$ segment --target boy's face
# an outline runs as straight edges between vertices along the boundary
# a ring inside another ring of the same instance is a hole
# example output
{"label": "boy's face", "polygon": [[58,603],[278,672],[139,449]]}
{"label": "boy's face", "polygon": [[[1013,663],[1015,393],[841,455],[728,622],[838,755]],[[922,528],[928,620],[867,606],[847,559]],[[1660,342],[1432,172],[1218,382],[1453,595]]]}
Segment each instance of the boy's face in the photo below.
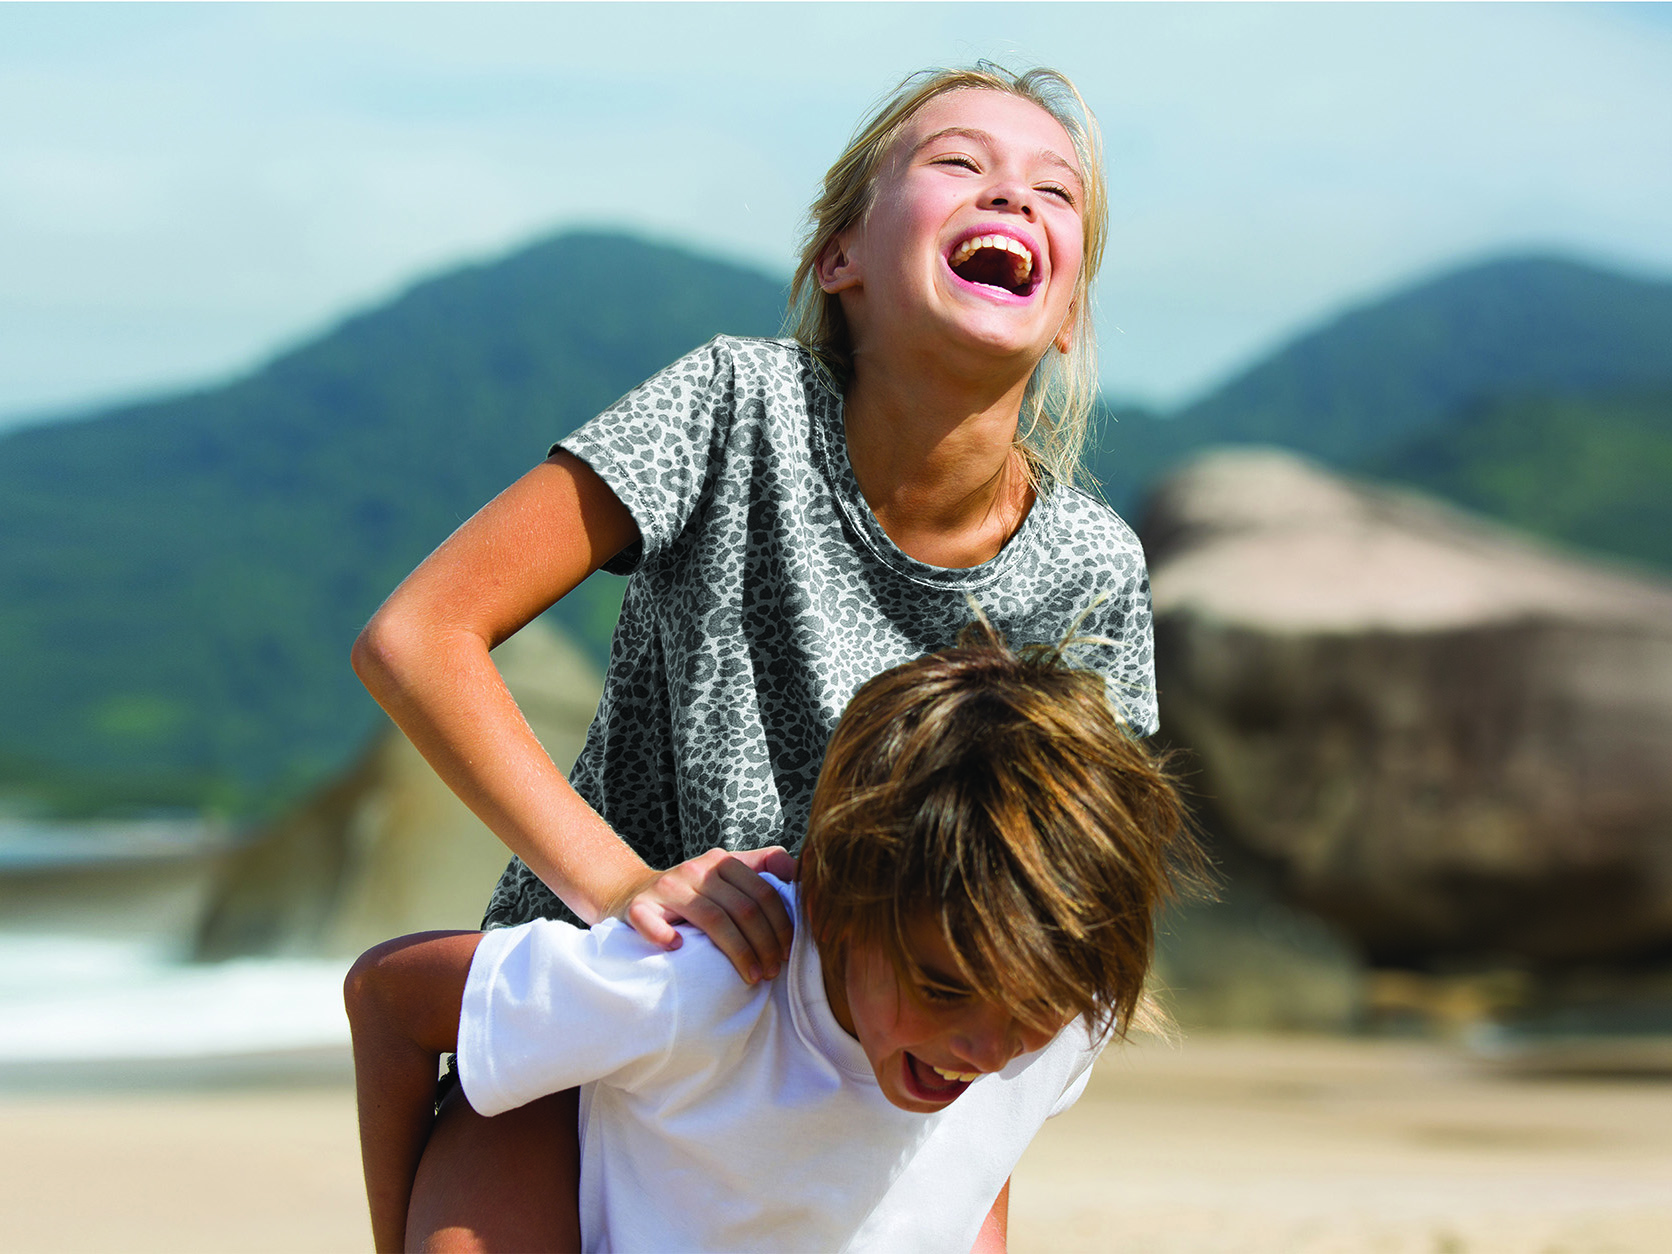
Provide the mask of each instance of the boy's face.
{"label": "boy's face", "polygon": [[1017,1056],[1045,1047],[1057,1033],[1024,1026],[1009,1011],[965,986],[949,947],[930,917],[921,917],[907,929],[906,948],[937,987],[917,988],[900,976],[880,943],[848,944],[842,970],[827,956],[821,955],[826,993],[838,1023],[862,1044],[882,1092],[892,1104],[911,1112],[930,1113],[951,1104],[979,1075],[1000,1070]]}

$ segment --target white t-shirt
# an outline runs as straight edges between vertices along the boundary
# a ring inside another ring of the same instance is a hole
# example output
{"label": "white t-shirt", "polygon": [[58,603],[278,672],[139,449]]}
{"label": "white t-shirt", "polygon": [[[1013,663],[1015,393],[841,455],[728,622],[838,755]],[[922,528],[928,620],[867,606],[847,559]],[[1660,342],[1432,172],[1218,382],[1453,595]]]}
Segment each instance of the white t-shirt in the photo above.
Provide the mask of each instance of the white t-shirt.
{"label": "white t-shirt", "polygon": [[[492,1116],[554,1091],[581,1086],[581,1226],[586,1251],[968,1251],[999,1191],[1042,1122],[1078,1099],[1100,1047],[1077,1021],[1046,1047],[976,1081],[944,1110],[927,1115],[902,1111],[884,1098],[860,1044],[839,1027],[826,1001],[818,955],[799,917],[789,963],[778,979],[749,987],[701,932],[683,927],[683,947],[664,953],[613,919],[586,931],[548,919],[485,934],[472,964],[461,1007],[457,1062],[464,1092],[476,1111]],[[795,889],[773,882],[793,913]]]}

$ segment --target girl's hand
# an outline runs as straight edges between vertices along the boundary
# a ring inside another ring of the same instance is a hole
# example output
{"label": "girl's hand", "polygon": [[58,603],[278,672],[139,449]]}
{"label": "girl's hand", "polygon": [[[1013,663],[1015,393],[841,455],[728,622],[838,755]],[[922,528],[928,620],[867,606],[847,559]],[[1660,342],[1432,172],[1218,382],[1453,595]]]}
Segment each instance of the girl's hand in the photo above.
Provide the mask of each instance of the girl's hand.
{"label": "girl's hand", "polygon": [[736,853],[717,847],[665,871],[653,871],[616,898],[607,916],[622,918],[644,938],[668,951],[683,943],[673,924],[684,922],[700,928],[734,965],[742,979],[751,984],[776,977],[789,954],[794,927],[778,893],[760,877],[764,871],[786,881],[794,879],[798,863],[782,846]]}

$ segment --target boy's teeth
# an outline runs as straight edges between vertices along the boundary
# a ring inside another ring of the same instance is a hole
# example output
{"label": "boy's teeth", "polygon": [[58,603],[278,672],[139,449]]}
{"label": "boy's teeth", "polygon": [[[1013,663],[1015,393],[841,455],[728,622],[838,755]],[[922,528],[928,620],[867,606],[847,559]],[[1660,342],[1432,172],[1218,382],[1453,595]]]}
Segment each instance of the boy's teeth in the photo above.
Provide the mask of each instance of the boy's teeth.
{"label": "boy's teeth", "polygon": [[978,1078],[981,1073],[977,1072],[967,1072],[949,1071],[931,1064],[931,1069],[943,1079],[961,1082],[971,1082]]}

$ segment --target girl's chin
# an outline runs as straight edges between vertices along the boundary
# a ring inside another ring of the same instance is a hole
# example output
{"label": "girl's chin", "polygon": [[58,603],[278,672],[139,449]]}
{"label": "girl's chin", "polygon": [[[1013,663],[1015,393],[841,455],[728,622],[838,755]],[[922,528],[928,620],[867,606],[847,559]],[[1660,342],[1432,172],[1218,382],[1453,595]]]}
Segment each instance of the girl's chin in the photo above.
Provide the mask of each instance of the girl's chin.
{"label": "girl's chin", "polygon": [[963,339],[982,345],[1001,355],[1024,353],[1041,356],[1050,343],[1046,337],[1045,312],[1039,299],[1007,303],[954,290],[944,307],[947,319]]}
{"label": "girl's chin", "polygon": [[873,324],[865,338],[876,345],[886,357],[901,353],[913,360],[942,357],[945,363],[966,371],[982,357],[1007,370],[1014,368],[1029,373],[1049,349],[1055,331],[1042,326],[1041,310],[1024,305],[1007,305],[950,291],[915,317],[888,318],[885,325]]}
{"label": "girl's chin", "polygon": [[957,338],[960,343],[995,359],[1005,361],[1024,360],[1030,370],[1049,348],[1049,342],[1040,345],[1038,329],[1019,327],[1012,318],[966,317],[956,320]]}

